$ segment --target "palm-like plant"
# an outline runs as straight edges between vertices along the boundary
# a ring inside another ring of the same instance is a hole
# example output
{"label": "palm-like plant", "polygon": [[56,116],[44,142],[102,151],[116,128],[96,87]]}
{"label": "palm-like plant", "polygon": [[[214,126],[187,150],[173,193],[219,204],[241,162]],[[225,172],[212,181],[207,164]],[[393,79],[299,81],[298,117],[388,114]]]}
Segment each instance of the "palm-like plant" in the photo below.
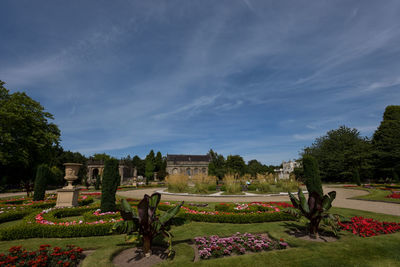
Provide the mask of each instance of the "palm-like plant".
{"label": "palm-like plant", "polygon": [[169,246],[169,257],[172,252],[172,235],[166,229],[167,224],[179,211],[184,202],[183,202],[167,211],[161,216],[156,216],[156,211],[161,198],[160,193],[155,193],[150,196],[146,194],[142,200],[138,204],[136,212],[125,199],[122,199],[121,204],[121,215],[124,221],[120,221],[114,224],[112,231],[114,232],[127,234],[126,239],[129,242],[140,241],[143,245],[143,251],[147,257],[151,252],[151,248],[153,239],[160,234],[162,234],[168,238]]}
{"label": "palm-like plant", "polygon": [[310,221],[309,226],[309,232],[310,236],[318,237],[318,232],[321,221],[330,226],[336,234],[336,228],[334,222],[336,219],[334,215],[327,213],[327,212],[332,206],[332,202],[336,196],[336,192],[334,191],[330,192],[322,197],[316,192],[309,193],[309,197],[307,201],[301,189],[299,189],[298,194],[299,199],[289,192],[290,199],[293,205],[296,209],[300,210],[301,214],[305,217]]}
{"label": "palm-like plant", "polygon": [[[323,192],[321,181],[319,174],[318,165],[316,159],[306,154],[303,158],[304,175],[306,179],[306,186],[308,191],[309,197],[307,201],[301,189],[298,190],[298,199],[292,194],[288,192],[291,201],[294,207],[300,211],[302,215],[306,217],[310,221],[309,228],[310,236],[314,236],[318,237],[318,232],[319,226],[322,220],[331,227],[336,234],[336,230],[334,221],[335,219],[333,215],[326,213],[332,207],[332,203],[336,196],[336,191],[329,192],[326,196]],[[292,211],[294,214],[296,211]]]}

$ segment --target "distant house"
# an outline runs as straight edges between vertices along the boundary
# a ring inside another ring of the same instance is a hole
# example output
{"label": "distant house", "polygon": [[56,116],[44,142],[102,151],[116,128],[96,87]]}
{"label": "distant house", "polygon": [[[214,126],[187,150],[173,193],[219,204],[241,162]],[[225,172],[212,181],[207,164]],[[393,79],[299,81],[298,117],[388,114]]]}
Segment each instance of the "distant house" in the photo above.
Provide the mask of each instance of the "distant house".
{"label": "distant house", "polygon": [[278,178],[281,179],[289,179],[290,173],[292,173],[296,167],[300,167],[300,163],[295,161],[291,161],[285,162],[284,160],[282,163],[282,168],[273,170],[278,174]]}
{"label": "distant house", "polygon": [[167,166],[166,170],[168,174],[185,174],[189,176],[195,175],[200,173],[208,175],[208,166],[211,160],[210,155],[173,155],[167,154]]}

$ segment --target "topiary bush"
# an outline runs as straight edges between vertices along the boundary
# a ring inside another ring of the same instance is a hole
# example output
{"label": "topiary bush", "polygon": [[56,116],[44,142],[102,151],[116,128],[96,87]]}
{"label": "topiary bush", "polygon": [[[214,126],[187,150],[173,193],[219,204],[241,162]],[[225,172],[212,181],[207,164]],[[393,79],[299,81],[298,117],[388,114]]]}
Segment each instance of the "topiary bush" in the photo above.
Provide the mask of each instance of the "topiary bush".
{"label": "topiary bush", "polygon": [[361,182],[360,177],[358,170],[355,170],[353,173],[353,182],[359,186],[361,186]]}
{"label": "topiary bush", "polygon": [[116,200],[115,195],[117,190],[120,179],[118,168],[119,163],[117,159],[110,159],[105,161],[103,176],[102,186],[101,205],[101,211],[103,212],[116,211],[116,206],[115,202]]}
{"label": "topiary bush", "polygon": [[44,200],[46,188],[49,181],[50,182],[52,177],[50,168],[45,164],[40,164],[37,169],[34,187],[34,193],[33,200],[35,201]]}
{"label": "topiary bush", "polygon": [[305,183],[309,194],[314,193],[316,193],[321,196],[323,195],[322,185],[321,181],[320,176],[317,160],[313,157],[309,155],[304,155],[303,160],[303,162],[304,176],[306,180]]}

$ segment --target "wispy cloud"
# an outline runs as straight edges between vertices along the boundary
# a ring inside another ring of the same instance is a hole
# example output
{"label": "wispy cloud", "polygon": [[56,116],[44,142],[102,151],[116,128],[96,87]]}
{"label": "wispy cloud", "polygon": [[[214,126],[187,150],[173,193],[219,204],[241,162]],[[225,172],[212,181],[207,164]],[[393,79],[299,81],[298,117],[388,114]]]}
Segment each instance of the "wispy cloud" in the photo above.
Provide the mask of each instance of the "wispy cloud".
{"label": "wispy cloud", "polygon": [[[0,31],[3,37],[0,47],[0,78],[6,81],[11,89],[26,90],[55,114],[56,122],[62,130],[63,147],[89,153],[106,151],[119,156],[129,153],[145,154],[150,147],[166,152],[183,153],[204,153],[211,147],[224,154],[242,154],[247,160],[253,157],[276,163],[296,157],[299,150],[319,136],[340,125],[359,125],[361,133],[370,134],[379,123],[384,106],[399,103],[400,35],[400,2],[388,0],[384,5],[372,2],[360,4],[356,1],[334,2],[319,1],[313,4],[276,2],[272,5],[269,1],[236,0],[227,4],[211,1],[177,3],[136,2],[120,3],[107,8],[107,17],[102,5],[82,4],[76,19],[72,22],[66,10],[49,6],[49,13],[33,4],[16,12],[5,12],[0,19]],[[32,42],[32,34],[44,38],[47,42]],[[66,9],[73,4],[65,3]],[[24,54],[17,58],[12,55]]]}

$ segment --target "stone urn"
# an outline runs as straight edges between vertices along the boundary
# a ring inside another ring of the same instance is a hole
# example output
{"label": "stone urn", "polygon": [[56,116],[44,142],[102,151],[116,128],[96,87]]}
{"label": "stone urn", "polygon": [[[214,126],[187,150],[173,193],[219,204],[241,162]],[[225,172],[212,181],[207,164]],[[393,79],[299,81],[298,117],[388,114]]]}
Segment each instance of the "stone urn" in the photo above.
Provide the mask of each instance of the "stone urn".
{"label": "stone urn", "polygon": [[68,183],[69,184],[61,189],[57,190],[57,198],[56,207],[74,207],[78,205],[79,189],[72,185],[73,181],[75,181],[78,177],[78,175],[79,169],[82,164],[76,163],[66,163],[64,164],[65,168],[65,176],[64,178]]}
{"label": "stone urn", "polygon": [[65,175],[64,179],[67,180],[68,184],[68,185],[63,188],[65,189],[72,189],[75,187],[71,184],[78,178],[78,173],[81,165],[83,164],[75,163],[65,163],[63,164],[65,167]]}

